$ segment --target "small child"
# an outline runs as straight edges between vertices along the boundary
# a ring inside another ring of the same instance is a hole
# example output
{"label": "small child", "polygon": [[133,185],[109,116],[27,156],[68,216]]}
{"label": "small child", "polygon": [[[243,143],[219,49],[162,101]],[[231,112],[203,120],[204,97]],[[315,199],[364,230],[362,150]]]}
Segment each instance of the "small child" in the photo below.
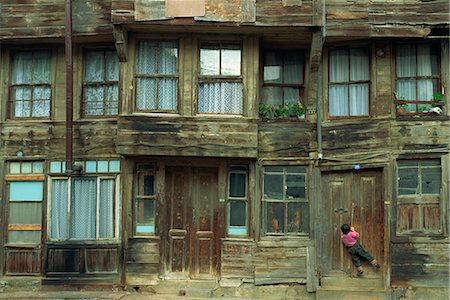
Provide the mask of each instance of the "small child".
{"label": "small child", "polygon": [[363,271],[362,267],[361,258],[362,258],[370,262],[374,268],[379,269],[381,267],[368,251],[363,248],[360,244],[357,239],[359,238],[359,233],[354,230],[354,227],[351,227],[347,224],[342,224],[341,229],[342,233],[341,238],[348,251],[351,256],[353,264],[356,266],[358,272],[357,275],[359,276],[363,276]]}

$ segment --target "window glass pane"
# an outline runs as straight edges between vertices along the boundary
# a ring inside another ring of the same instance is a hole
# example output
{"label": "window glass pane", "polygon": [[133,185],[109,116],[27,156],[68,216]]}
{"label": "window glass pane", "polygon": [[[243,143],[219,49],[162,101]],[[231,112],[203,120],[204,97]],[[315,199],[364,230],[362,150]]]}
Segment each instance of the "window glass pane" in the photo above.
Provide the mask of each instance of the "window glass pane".
{"label": "window glass pane", "polygon": [[159,74],[176,74],[177,72],[178,51],[176,42],[161,42],[158,64],[159,72]]}
{"label": "window glass pane", "polygon": [[41,162],[33,162],[33,173],[38,174],[43,173],[43,163]]}
{"label": "window glass pane", "polygon": [[162,78],[158,80],[158,105],[160,110],[176,110],[177,106],[178,84],[178,80],[175,78]]}
{"label": "window glass pane", "polygon": [[32,69],[32,52],[18,52],[14,55],[13,70],[13,81],[12,79],[13,84],[18,84],[31,83]]}
{"label": "window glass pane", "polygon": [[349,82],[349,55],[348,50],[335,50],[330,52],[330,58],[329,60],[330,66],[329,74],[330,78],[329,79],[331,83],[336,82]]}
{"label": "window glass pane", "polygon": [[422,181],[422,194],[438,194],[440,193],[441,181],[441,172],[440,168],[423,168],[421,169]]}
{"label": "window glass pane", "polygon": [[287,175],[286,178],[286,197],[287,199],[294,198],[306,198],[305,183],[305,176],[303,175]]}
{"label": "window glass pane", "polygon": [[100,82],[105,80],[104,74],[105,69],[104,62],[104,53],[101,51],[88,51],[85,55],[85,75],[84,77],[85,81],[92,82]]}
{"label": "window glass pane", "polygon": [[367,116],[369,113],[369,84],[365,83],[366,84],[350,84],[350,116]]}
{"label": "window glass pane", "polygon": [[282,200],[283,198],[283,192],[284,188],[283,183],[283,176],[281,175],[273,175],[265,174],[264,177],[264,198],[274,199],[278,199]]}
{"label": "window glass pane", "polygon": [[29,231],[21,230],[19,231],[11,230],[9,231],[8,232],[8,243],[15,244],[26,244],[30,243],[35,244],[39,244],[41,240],[41,231]]}
{"label": "window glass pane", "polygon": [[43,197],[43,181],[10,181],[10,192],[9,201],[42,201]]}
{"label": "window glass pane", "polygon": [[154,176],[152,175],[144,175],[142,185],[143,183],[143,194],[140,195],[146,196],[150,196],[154,195]]}
{"label": "window glass pane", "polygon": [[402,169],[404,168],[399,168],[398,173],[398,186],[399,190],[398,191],[399,195],[415,194],[419,194],[418,185],[418,168],[410,168]]}
{"label": "window glass pane", "polygon": [[155,204],[153,199],[136,199],[136,234],[149,234],[154,232],[155,228]]}
{"label": "window glass pane", "polygon": [[282,167],[272,166],[268,166],[270,167],[265,167],[265,172],[272,172],[283,173],[284,168]]}
{"label": "window glass pane", "polygon": [[61,162],[50,162],[50,172],[53,173],[61,173]]}
{"label": "window glass pane", "polygon": [[99,219],[99,238],[114,238],[114,199],[115,179],[102,179],[100,180]]}
{"label": "window glass pane", "polygon": [[50,230],[50,239],[63,240],[68,239],[68,226],[67,222],[68,206],[68,179],[55,179],[51,181],[52,186],[51,191],[50,216],[49,224]]}
{"label": "window glass pane", "polygon": [[263,103],[267,104],[276,105],[282,105],[283,103],[283,91],[282,87],[269,86],[265,86],[264,88],[263,86]]}
{"label": "window glass pane", "polygon": [[221,74],[224,75],[235,76],[239,76],[241,73],[241,54],[240,47],[238,46],[224,46],[221,53],[222,54],[221,61]]}
{"label": "window glass pane", "polygon": [[[420,164],[422,167],[427,166],[436,166],[440,168],[441,164],[440,160],[436,159],[434,160],[422,160],[421,159]],[[411,165],[417,166],[417,162],[411,162]]]}
{"label": "window glass pane", "polygon": [[409,44],[405,44],[403,45],[398,45],[396,51],[396,69],[397,77],[416,77],[416,49],[415,45]]}
{"label": "window glass pane", "polygon": [[51,52],[47,51],[36,51],[35,53],[34,51],[33,62],[33,75],[32,73],[33,79],[33,83],[49,83],[50,81],[51,58]]}
{"label": "window glass pane", "polygon": [[138,50],[138,63],[137,70],[138,74],[157,74],[156,64],[157,66],[156,60],[158,51],[157,42],[151,42],[147,41],[145,42],[140,42]]}
{"label": "window glass pane", "polygon": [[200,74],[203,75],[219,75],[220,73],[220,51],[218,47],[214,47],[210,46],[211,47],[203,47],[200,51]]}
{"label": "window glass pane", "polygon": [[19,162],[11,162],[10,165],[10,174],[20,174],[21,172],[21,163]]}
{"label": "window glass pane", "polygon": [[97,164],[97,162],[95,161],[86,161],[86,165],[85,163],[86,168],[86,172],[89,173],[96,172]]}
{"label": "window glass pane", "polygon": [[283,203],[266,202],[265,204],[267,208],[266,210],[267,214],[266,225],[267,223],[267,232],[270,233],[284,233],[284,218],[285,214],[284,207],[284,203]]}
{"label": "window glass pane", "polygon": [[223,83],[203,83],[199,84],[199,95],[198,112],[203,113],[215,113],[238,114],[242,113],[242,83],[221,82]]}
{"label": "window glass pane", "polygon": [[108,172],[108,161],[98,161],[97,164],[97,168],[98,168],[97,172],[101,172],[104,173]]}
{"label": "window glass pane", "polygon": [[156,79],[152,78],[138,78],[137,81],[137,109],[142,110],[149,110],[156,109]]}
{"label": "window glass pane", "polygon": [[301,55],[297,52],[287,52],[284,56],[283,82],[290,84],[299,84],[303,83],[303,64]]}
{"label": "window glass pane", "polygon": [[287,173],[290,174],[300,174],[298,173],[302,174],[306,173],[306,168],[304,167],[287,167],[286,170]]}
{"label": "window glass pane", "polygon": [[267,83],[282,83],[282,64],[283,62],[281,53],[277,53],[272,51],[269,51],[265,53],[264,60],[264,82]]}
{"label": "window glass pane", "polygon": [[247,205],[245,201],[229,201],[229,217],[230,217],[229,221],[229,225],[232,226],[246,226],[246,205]]}
{"label": "window glass pane", "polygon": [[41,225],[42,213],[42,202],[11,202],[9,206],[9,224],[28,224]]}
{"label": "window glass pane", "polygon": [[120,172],[120,161],[110,161],[109,164],[109,171],[112,172]]}
{"label": "window glass pane", "polygon": [[91,240],[96,238],[96,201],[97,187],[95,178],[74,178],[72,182],[73,182],[71,205],[70,235],[72,239],[81,240]]}
{"label": "window glass pane", "polygon": [[23,174],[28,174],[32,173],[32,163],[30,162],[23,162],[21,167],[23,168],[21,170]]}
{"label": "window glass pane", "polygon": [[300,98],[300,89],[298,88],[283,87],[283,92],[284,98],[283,96],[284,104],[291,103],[295,103],[299,102]]}
{"label": "window glass pane", "polygon": [[369,57],[367,51],[364,49],[359,49],[361,48],[357,49],[351,49],[350,52],[350,80],[352,81],[365,80],[369,80]]}
{"label": "window glass pane", "polygon": [[349,116],[348,99],[348,89],[347,85],[330,85],[329,90],[329,108],[330,116]]}
{"label": "window glass pane", "polygon": [[295,203],[288,203],[288,220],[287,231],[290,233],[309,233],[309,208],[308,203],[299,202]]}
{"label": "window glass pane", "polygon": [[246,195],[246,174],[238,173],[230,173],[230,185],[229,196],[232,197],[245,197]]}
{"label": "window glass pane", "polygon": [[117,55],[115,51],[106,51],[105,54],[105,58],[106,62],[105,63],[106,67],[105,74],[105,80],[108,81],[118,81],[119,79],[119,60]]}

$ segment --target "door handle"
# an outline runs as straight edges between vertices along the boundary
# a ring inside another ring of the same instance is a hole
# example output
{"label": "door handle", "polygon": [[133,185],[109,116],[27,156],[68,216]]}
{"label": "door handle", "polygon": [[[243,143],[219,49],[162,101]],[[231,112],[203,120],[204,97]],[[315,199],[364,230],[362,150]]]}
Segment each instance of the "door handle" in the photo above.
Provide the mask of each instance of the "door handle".
{"label": "door handle", "polygon": [[341,214],[347,213],[348,211],[348,209],[344,208],[338,208],[334,209],[334,212]]}

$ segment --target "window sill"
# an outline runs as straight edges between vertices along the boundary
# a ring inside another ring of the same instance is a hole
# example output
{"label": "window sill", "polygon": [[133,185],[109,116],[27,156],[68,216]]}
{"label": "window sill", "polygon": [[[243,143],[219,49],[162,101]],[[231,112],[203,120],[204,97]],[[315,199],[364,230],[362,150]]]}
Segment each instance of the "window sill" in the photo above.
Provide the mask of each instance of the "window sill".
{"label": "window sill", "polygon": [[87,240],[83,241],[79,240],[66,240],[64,241],[47,241],[47,245],[50,246],[63,246],[67,247],[90,246],[103,246],[101,245],[110,246],[116,246],[120,245],[121,242],[118,240]]}
{"label": "window sill", "polygon": [[284,236],[280,237],[271,236],[268,236],[261,238],[261,240],[257,242],[257,246],[260,247],[291,247],[310,246],[311,242],[311,240],[309,236],[296,236],[288,237]]}

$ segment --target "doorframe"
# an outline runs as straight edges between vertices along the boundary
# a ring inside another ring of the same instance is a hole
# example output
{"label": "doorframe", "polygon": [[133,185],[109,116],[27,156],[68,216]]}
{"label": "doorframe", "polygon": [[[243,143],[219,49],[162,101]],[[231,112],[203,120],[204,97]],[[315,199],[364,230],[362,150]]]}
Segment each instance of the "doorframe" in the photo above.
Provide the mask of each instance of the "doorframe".
{"label": "doorframe", "polygon": [[393,186],[396,182],[392,174],[394,174],[392,159],[390,156],[387,162],[376,164],[372,164],[334,165],[331,163],[326,162],[317,167],[318,173],[316,171],[314,180],[317,184],[315,190],[315,202],[313,211],[315,212],[314,220],[314,238],[317,246],[316,255],[316,268],[320,283],[323,273],[324,267],[321,263],[321,259],[324,249],[324,239],[322,238],[325,228],[321,225],[323,216],[321,213],[326,209],[332,209],[325,207],[324,203],[323,186],[324,174],[335,172],[353,172],[357,169],[363,171],[375,171],[379,170],[381,173],[381,186],[382,184],[381,196],[384,206],[383,212],[384,216],[384,265],[381,270],[383,273],[384,285],[385,289],[390,288],[391,276],[391,254],[390,249],[391,233],[391,222],[390,217],[393,209],[392,192]]}

